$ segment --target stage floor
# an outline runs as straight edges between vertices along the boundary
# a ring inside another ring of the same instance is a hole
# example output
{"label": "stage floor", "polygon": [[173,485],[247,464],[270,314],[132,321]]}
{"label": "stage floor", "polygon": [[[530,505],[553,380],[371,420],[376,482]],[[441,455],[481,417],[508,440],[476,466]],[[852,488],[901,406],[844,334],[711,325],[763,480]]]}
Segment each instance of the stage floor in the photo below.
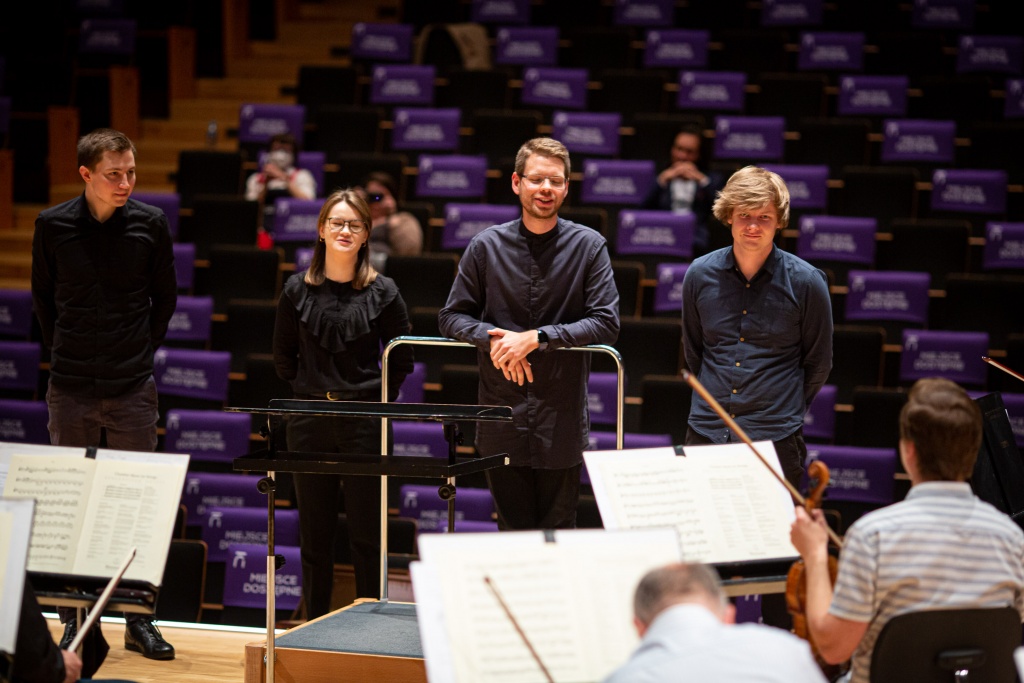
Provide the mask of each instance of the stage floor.
{"label": "stage floor", "polygon": [[[169,661],[155,661],[144,658],[141,654],[125,650],[123,646],[124,630],[123,620],[104,617],[101,627],[111,649],[104,663],[95,676],[100,679],[125,679],[143,683],[180,683],[185,682],[222,683],[244,683],[246,645],[257,641],[261,647],[265,640],[265,630],[241,627],[228,627],[170,622],[157,622],[163,635],[176,648],[176,659]],[[48,619],[48,625],[55,641],[59,641],[64,628],[55,617]]]}

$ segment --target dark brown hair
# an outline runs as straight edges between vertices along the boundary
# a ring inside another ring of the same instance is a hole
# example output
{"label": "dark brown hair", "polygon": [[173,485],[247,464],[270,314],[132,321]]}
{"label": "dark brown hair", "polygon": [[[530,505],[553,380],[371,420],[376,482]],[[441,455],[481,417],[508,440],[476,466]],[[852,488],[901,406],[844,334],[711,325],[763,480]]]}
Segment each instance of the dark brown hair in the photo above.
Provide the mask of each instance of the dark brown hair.
{"label": "dark brown hair", "polygon": [[962,388],[950,380],[939,378],[926,378],[917,381],[910,390],[908,401],[900,412],[900,438],[914,443],[921,476],[927,480],[964,481],[972,475],[982,438],[982,421],[981,410]]}

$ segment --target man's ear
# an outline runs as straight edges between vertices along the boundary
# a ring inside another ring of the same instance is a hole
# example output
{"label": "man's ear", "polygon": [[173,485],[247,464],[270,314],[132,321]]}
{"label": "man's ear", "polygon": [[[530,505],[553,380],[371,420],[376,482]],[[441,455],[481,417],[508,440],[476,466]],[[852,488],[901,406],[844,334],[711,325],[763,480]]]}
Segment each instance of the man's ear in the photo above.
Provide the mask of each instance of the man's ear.
{"label": "man's ear", "polygon": [[641,638],[646,634],[647,626],[638,618],[634,616],[633,623],[635,628],[638,634]]}
{"label": "man's ear", "polygon": [[520,195],[520,187],[521,179],[516,172],[513,172],[511,180],[511,183],[513,191],[516,195]]}
{"label": "man's ear", "polygon": [[905,470],[909,473],[912,470],[917,471],[917,455],[916,448],[913,442],[909,440],[902,439],[898,442],[900,458]]}
{"label": "man's ear", "polygon": [[723,623],[730,625],[735,624],[736,611],[736,607],[731,602],[723,609],[721,618]]}
{"label": "man's ear", "polygon": [[83,165],[79,167],[79,173],[82,178],[86,183],[90,183],[92,179],[91,176],[91,171],[85,166]]}

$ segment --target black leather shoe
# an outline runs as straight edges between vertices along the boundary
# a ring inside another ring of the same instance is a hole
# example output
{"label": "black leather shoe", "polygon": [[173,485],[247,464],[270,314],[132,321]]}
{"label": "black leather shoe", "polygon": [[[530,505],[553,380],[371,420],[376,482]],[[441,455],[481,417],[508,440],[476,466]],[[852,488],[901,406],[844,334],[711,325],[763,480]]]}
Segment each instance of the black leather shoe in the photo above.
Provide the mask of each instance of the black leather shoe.
{"label": "black leather shoe", "polygon": [[69,649],[69,648],[77,633],[77,620],[73,618],[66,622],[62,637],[58,644],[61,649]]}
{"label": "black leather shoe", "polygon": [[175,656],[174,647],[165,640],[157,627],[151,620],[135,620],[126,624],[125,639],[125,649],[142,653],[144,657],[156,660],[172,660]]}

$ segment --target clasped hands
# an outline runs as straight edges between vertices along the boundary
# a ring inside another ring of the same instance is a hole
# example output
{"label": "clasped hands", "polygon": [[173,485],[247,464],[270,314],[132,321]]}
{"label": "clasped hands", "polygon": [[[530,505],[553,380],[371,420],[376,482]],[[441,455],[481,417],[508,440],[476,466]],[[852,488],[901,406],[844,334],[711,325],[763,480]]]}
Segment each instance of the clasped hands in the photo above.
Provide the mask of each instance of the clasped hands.
{"label": "clasped hands", "polygon": [[533,379],[531,364],[525,359],[527,355],[539,346],[536,329],[522,332],[515,332],[498,328],[494,328],[487,331],[490,336],[490,358],[495,368],[501,370],[506,380],[513,381],[522,386],[525,381],[532,383]]}
{"label": "clasped hands", "polygon": [[670,181],[676,178],[688,180],[694,180],[699,183],[703,182],[705,175],[694,163],[688,162],[676,162],[661,172],[658,178],[659,183],[663,186],[667,186]]}

